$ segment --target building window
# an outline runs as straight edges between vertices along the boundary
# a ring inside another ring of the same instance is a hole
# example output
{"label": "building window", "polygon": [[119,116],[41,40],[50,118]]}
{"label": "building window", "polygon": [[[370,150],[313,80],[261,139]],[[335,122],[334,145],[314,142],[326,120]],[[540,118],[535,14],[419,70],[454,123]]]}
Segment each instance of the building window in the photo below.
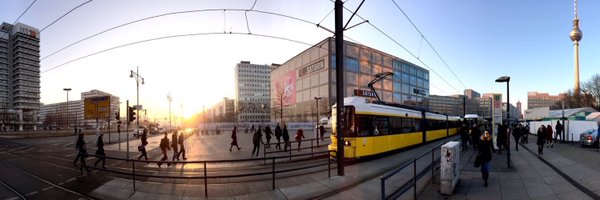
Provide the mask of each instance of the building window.
{"label": "building window", "polygon": [[357,59],[350,57],[346,57],[346,62],[347,70],[351,72],[359,72],[359,64]]}

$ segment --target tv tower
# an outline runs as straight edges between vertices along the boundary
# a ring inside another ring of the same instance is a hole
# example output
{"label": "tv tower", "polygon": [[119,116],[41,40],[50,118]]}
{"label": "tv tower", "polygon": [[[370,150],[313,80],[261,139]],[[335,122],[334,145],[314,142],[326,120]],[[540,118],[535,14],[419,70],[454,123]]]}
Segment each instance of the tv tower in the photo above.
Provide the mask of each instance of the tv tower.
{"label": "tv tower", "polygon": [[570,38],[573,42],[574,46],[575,68],[575,85],[574,89],[576,94],[579,94],[580,90],[579,77],[579,43],[582,38],[582,32],[579,28],[579,21],[577,9],[577,0],[575,0],[574,3],[574,13],[573,28],[571,32],[570,33]]}

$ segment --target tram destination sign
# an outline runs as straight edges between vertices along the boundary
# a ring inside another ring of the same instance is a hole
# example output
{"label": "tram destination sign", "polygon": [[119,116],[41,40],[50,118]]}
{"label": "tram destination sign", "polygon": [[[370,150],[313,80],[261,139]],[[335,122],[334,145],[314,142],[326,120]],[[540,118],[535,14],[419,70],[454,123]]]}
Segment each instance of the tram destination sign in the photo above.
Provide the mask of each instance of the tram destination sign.
{"label": "tram destination sign", "polygon": [[354,96],[370,97],[375,98],[376,96],[375,92],[371,91],[355,89],[354,92]]}

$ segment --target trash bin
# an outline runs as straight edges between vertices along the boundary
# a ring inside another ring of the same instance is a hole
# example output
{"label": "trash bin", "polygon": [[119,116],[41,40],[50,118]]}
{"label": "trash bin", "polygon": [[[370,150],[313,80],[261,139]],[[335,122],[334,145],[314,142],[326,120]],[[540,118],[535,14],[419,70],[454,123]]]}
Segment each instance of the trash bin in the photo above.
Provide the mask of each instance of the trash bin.
{"label": "trash bin", "polygon": [[447,195],[452,195],[455,187],[458,182],[459,178],[460,171],[459,166],[460,168],[460,142],[452,141],[445,144],[441,147],[441,151],[440,178],[440,193]]}

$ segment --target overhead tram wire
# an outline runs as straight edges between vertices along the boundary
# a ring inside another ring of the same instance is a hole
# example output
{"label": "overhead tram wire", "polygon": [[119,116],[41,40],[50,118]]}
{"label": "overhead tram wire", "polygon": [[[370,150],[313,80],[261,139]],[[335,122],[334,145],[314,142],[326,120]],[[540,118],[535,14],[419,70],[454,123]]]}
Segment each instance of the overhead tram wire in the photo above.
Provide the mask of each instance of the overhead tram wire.
{"label": "overhead tram wire", "polygon": [[[230,32],[226,33],[220,32],[205,32],[201,33],[194,33],[173,35],[167,36],[157,37],[149,39],[141,40],[120,45],[112,47],[102,50],[83,56],[73,59],[64,63],[43,71],[40,73],[45,73],[82,59],[89,57],[106,52],[125,47],[134,45],[153,41],[183,37],[197,36],[220,35],[240,35],[261,37],[282,40],[302,44],[309,46],[316,46],[313,44],[288,38],[270,35],[262,34],[251,34],[240,32]],[[323,48],[322,46],[318,48]]]}
{"label": "overhead tram wire", "polygon": [[77,9],[86,4],[91,2],[93,0],[89,0],[75,7],[64,14],[46,26],[40,30],[40,33],[44,31],[46,29],[51,26],[55,23],[60,20],[64,17],[72,12]]}
{"label": "overhead tram wire", "polygon": [[[17,23],[20,18],[32,7],[37,0],[34,0],[19,16],[16,20],[12,23],[13,25]],[[4,37],[5,36],[7,32],[5,32],[5,34],[4,32],[0,38]],[[12,27],[11,28],[12,30]]]}
{"label": "overhead tram wire", "polygon": [[[427,68],[442,80],[453,89],[458,93],[462,93],[457,89],[439,74],[413,53],[410,51],[396,40],[376,26],[369,21],[367,21],[367,23],[389,39],[391,40],[397,45],[403,49]],[[366,21],[367,20],[358,14],[356,14],[351,10],[343,6],[344,10],[348,11],[354,14],[359,18],[364,21]],[[334,0],[329,1],[334,2]]]}
{"label": "overhead tram wire", "polygon": [[441,61],[443,62],[446,67],[453,75],[466,90],[466,87],[461,80],[449,66],[447,63],[441,56],[435,48],[418,28],[414,23],[408,16],[400,7],[395,1],[396,0],[392,0],[392,1],[401,12],[412,25],[417,31],[421,36],[427,43],[436,54]]}
{"label": "overhead tram wire", "polygon": [[[312,22],[307,20],[292,16],[283,14],[266,11],[257,10],[239,9],[201,9],[197,10],[190,10],[184,11],[170,12],[152,16],[146,17],[139,19],[127,22],[104,30],[84,38],[74,42],[40,59],[42,61],[77,44],[113,30],[129,25],[148,20],[172,15],[184,14],[202,12],[246,12],[246,11],[250,12],[254,12],[263,14],[277,16],[298,21],[317,26],[317,23]],[[352,41],[357,42],[357,41],[349,37],[345,37]],[[223,33],[226,33],[225,29]]]}

